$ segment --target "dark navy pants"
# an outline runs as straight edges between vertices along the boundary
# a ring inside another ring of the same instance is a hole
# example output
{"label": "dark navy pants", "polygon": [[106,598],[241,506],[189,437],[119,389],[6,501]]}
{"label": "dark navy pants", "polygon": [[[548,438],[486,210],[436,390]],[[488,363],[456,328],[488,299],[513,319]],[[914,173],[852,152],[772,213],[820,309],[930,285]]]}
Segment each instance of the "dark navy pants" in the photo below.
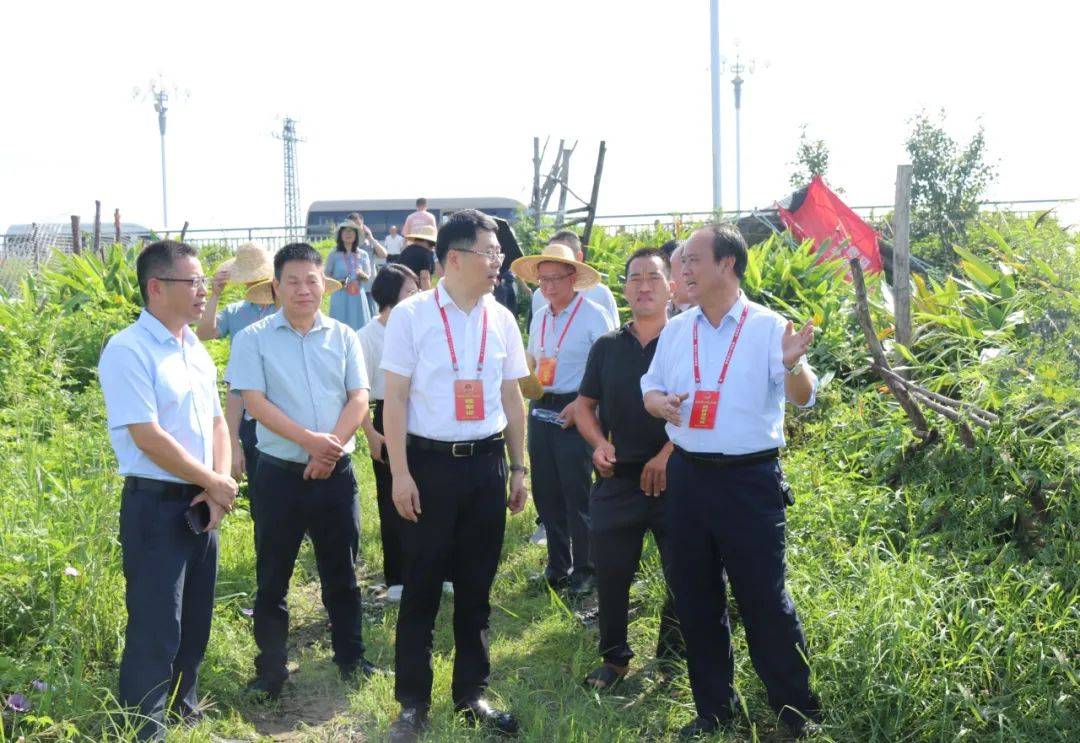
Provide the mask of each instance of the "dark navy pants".
{"label": "dark navy pants", "polygon": [[[589,514],[589,493],[592,487],[593,473],[590,447],[575,427],[564,429],[557,425],[541,421],[530,414],[527,425],[532,492],[538,514],[545,528],[547,537],[548,564],[545,572],[548,578],[554,580],[565,578],[572,571],[579,576],[593,574],[594,568],[590,551]],[[557,396],[554,404],[533,403],[530,409],[541,407],[559,412],[565,404],[575,399],[577,395]]]}
{"label": "dark navy pants", "polygon": [[215,587],[219,538],[217,531],[196,535],[189,529],[183,516],[198,488],[182,495],[167,495],[126,484],[122,494],[120,518],[120,542],[122,547],[128,620],[119,674],[119,700],[126,707],[137,707],[142,716],[139,740],[164,740],[166,718],[170,711],[183,717],[192,713],[198,700],[197,675],[209,639]]}
{"label": "dark navy pants", "polygon": [[[630,587],[638,570],[646,531],[652,531],[660,556],[665,578],[670,570],[670,548],[665,517],[667,494],[656,497],[646,495],[640,488],[640,467],[631,466],[629,475],[620,473],[608,478],[599,478],[590,495],[590,515],[593,559],[595,563],[599,609],[600,652],[605,662],[620,666],[626,666],[633,656],[627,637]],[[670,592],[665,590],[667,597],[661,610],[656,657],[668,661],[684,657],[684,648]]]}
{"label": "dark navy pants", "polygon": [[[384,580],[387,586],[404,584],[404,558],[402,534],[406,522],[398,513],[392,499],[392,479],[384,444],[384,449],[382,453],[383,461],[371,460],[376,486],[376,497],[380,521],[380,530],[384,571]],[[376,400],[372,416],[373,426],[378,433],[383,433],[383,400]]]}
{"label": "dark navy pants", "polygon": [[429,708],[433,681],[432,663],[433,631],[442,596],[441,586],[448,574],[454,585],[453,629],[455,652],[451,693],[455,705],[481,698],[488,684],[490,669],[488,632],[490,612],[489,596],[501,553],[506,515],[506,465],[501,445],[496,451],[457,459],[452,454],[407,448],[408,466],[418,490],[422,512],[417,522],[404,521],[402,532],[405,551],[404,586],[398,618],[395,648],[395,696],[403,707]]}
{"label": "dark navy pants", "polygon": [[670,581],[687,650],[689,677],[699,716],[724,720],[732,717],[734,664],[723,574],[726,569],[746,632],[752,664],[765,686],[769,703],[786,722],[798,722],[804,715],[816,719],[820,704],[810,691],[805,639],[794,604],[785,587],[785,506],[782,485],[783,476],[778,460],[722,468],[692,460],[677,451],[669,458],[667,499],[671,564]]}
{"label": "dark navy pants", "polygon": [[259,652],[255,659],[256,673],[266,680],[282,680],[286,678],[288,623],[287,591],[305,532],[311,537],[320,579],[322,600],[330,619],[334,663],[344,666],[354,665],[362,659],[365,651],[361,629],[361,593],[356,581],[354,563],[359,537],[359,512],[354,475],[348,455],[342,458],[329,479],[303,480],[302,471],[273,463],[267,455],[261,455],[256,476],[259,510],[256,564],[257,589],[254,610],[254,633]]}

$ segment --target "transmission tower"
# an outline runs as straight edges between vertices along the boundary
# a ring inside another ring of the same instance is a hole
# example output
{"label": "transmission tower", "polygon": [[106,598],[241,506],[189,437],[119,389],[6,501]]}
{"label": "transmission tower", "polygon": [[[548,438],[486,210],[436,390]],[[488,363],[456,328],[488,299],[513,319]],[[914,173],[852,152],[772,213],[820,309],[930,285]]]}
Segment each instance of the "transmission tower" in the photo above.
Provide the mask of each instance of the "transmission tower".
{"label": "transmission tower", "polygon": [[299,196],[296,167],[296,143],[306,141],[296,135],[296,120],[286,117],[283,121],[283,126],[281,135],[274,135],[283,141],[284,157],[285,225],[291,233],[301,225],[299,209]]}

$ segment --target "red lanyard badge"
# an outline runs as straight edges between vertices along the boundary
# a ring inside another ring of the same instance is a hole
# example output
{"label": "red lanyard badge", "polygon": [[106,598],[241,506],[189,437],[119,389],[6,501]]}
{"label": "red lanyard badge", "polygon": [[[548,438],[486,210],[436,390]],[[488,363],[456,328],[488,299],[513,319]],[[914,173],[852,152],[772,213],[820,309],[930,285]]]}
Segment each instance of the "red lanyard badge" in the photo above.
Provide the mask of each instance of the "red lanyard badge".
{"label": "red lanyard badge", "polygon": [[[482,317],[481,341],[476,370],[476,378],[467,380],[456,378],[454,384],[455,415],[457,420],[462,421],[482,420],[485,418],[483,384],[480,378],[486,354],[486,344],[488,321],[488,312],[485,306]],[[450,356],[455,376],[459,376],[459,366],[451,330],[447,315],[439,299],[439,290],[435,288],[435,298],[443,323]]]}
{"label": "red lanyard badge", "polygon": [[688,427],[698,429],[714,429],[719,401],[721,388],[726,378],[729,366],[743,327],[748,314],[749,306],[745,305],[743,309],[733,335],[731,343],[726,354],[718,380],[716,390],[702,390],[699,356],[698,323],[696,319],[693,324],[692,335],[694,380],[696,388]]}
{"label": "red lanyard badge", "polygon": [[543,313],[540,344],[541,356],[538,363],[537,372],[537,378],[543,386],[548,387],[554,384],[557,357],[570,327],[584,300],[583,294],[578,300],[568,319],[564,328],[558,339],[553,355],[547,357],[545,340],[547,319],[550,311]]}

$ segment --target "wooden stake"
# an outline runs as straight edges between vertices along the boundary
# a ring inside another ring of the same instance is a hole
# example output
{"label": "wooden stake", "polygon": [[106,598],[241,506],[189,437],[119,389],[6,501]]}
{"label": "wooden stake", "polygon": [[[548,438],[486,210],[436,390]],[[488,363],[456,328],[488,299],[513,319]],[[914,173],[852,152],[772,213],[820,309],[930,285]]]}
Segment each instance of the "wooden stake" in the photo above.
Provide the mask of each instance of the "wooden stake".
{"label": "wooden stake", "polygon": [[114,221],[115,241],[117,244],[121,243],[122,238],[121,227],[121,216],[118,208],[114,210]]}
{"label": "wooden stake", "polygon": [[81,241],[80,218],[78,215],[71,215],[72,241],[72,252],[75,254],[81,254]]}
{"label": "wooden stake", "polygon": [[[189,225],[189,221],[185,220],[180,235],[179,241],[182,242],[184,241]],[[249,239],[250,237],[250,231],[249,233]]]}
{"label": "wooden stake", "polygon": [[101,250],[101,202],[95,199],[95,213],[93,229],[93,252],[103,258]]}
{"label": "wooden stake", "polygon": [[894,219],[893,270],[893,280],[896,341],[910,349],[912,337],[910,298],[911,289],[910,272],[910,200],[913,166],[909,164],[897,165],[897,172]]}
{"label": "wooden stake", "polygon": [[[851,259],[849,262],[852,280],[856,291],[856,307],[858,319],[876,366],[892,371],[873,326],[862,269],[858,259]],[[928,438],[930,429],[918,405],[909,395],[903,386],[887,375],[880,375],[913,424],[917,436],[924,439]]]}
{"label": "wooden stake", "polygon": [[600,143],[592,190],[588,207],[588,212],[582,237],[582,243],[584,247],[588,245],[596,214],[597,208],[598,196],[606,151],[606,141],[602,140]]}

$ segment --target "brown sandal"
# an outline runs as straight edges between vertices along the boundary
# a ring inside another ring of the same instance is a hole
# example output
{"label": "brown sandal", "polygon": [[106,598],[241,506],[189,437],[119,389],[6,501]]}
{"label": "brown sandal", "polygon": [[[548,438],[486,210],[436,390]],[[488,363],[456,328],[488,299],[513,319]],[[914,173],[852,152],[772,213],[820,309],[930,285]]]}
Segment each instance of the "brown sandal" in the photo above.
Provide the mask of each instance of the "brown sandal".
{"label": "brown sandal", "polygon": [[587,675],[583,682],[586,687],[598,691],[604,691],[609,690],[625,678],[629,670],[628,666],[619,667],[609,663],[604,663]]}

